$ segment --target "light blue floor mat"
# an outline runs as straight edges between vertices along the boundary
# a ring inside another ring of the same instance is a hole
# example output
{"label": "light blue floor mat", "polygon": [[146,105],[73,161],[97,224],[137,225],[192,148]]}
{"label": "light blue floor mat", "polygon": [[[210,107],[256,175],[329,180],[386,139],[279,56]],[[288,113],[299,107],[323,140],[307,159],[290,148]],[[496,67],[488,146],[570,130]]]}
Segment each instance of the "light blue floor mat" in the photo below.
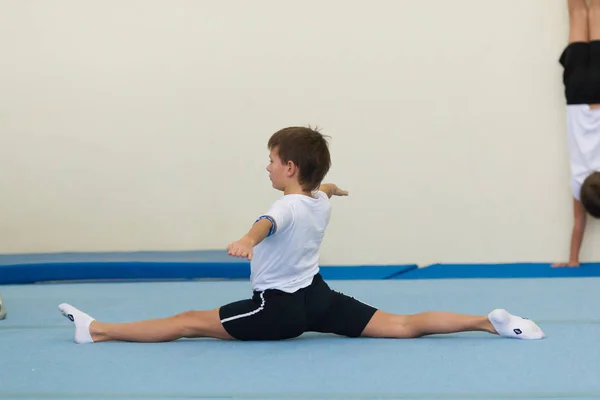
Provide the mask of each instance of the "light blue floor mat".
{"label": "light blue floor mat", "polygon": [[539,341],[510,340],[483,333],[467,333],[407,340],[377,339],[349,339],[329,335],[307,334],[290,341],[260,343],[232,342],[204,339],[155,344],[123,343],[100,343],[77,346],[73,341],[73,327],[57,310],[58,303],[68,302],[102,321],[115,322],[161,317],[188,310],[211,308],[250,296],[249,282],[193,282],[49,284],[0,286],[8,312],[7,320],[0,321],[0,354],[4,367],[0,377],[0,399],[224,399],[513,399],[556,398],[575,399],[600,398],[600,317],[598,313],[600,278],[512,279],[341,281],[330,282],[332,288],[345,292],[389,312],[406,313],[434,310],[486,315],[493,308],[502,307],[515,314],[534,319],[544,330],[548,337]]}

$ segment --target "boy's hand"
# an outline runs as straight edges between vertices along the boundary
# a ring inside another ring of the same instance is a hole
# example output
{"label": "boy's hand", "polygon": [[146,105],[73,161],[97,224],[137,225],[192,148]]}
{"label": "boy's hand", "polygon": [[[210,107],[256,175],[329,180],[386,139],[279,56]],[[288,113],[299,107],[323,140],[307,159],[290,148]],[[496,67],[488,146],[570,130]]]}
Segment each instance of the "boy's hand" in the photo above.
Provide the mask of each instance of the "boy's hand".
{"label": "boy's hand", "polygon": [[344,190],[336,186],[335,187],[333,193],[333,195],[340,196],[346,196],[348,195],[348,191],[346,190]]}
{"label": "boy's hand", "polygon": [[330,198],[334,195],[339,196],[346,196],[348,195],[348,191],[342,189],[337,186],[338,185],[332,184],[322,184],[319,189],[325,193],[326,193],[329,198]]}
{"label": "boy's hand", "polygon": [[249,238],[243,237],[243,238],[228,245],[227,250],[230,256],[247,258],[248,260],[252,260],[253,254],[253,246]]}

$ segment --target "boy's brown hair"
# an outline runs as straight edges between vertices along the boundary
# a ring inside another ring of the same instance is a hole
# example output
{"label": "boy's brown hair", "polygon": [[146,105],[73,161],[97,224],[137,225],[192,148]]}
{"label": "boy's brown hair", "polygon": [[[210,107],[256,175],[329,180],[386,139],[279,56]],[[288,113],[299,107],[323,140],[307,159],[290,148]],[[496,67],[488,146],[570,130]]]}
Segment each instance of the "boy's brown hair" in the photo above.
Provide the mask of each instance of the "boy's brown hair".
{"label": "boy's brown hair", "polygon": [[278,155],[284,165],[291,160],[299,169],[299,182],[303,189],[307,191],[314,191],[318,188],[331,167],[331,160],[326,137],[317,130],[309,127],[288,127],[278,131],[272,135],[268,142],[268,146],[269,150],[277,149]]}
{"label": "boy's brown hair", "polygon": [[580,198],[584,208],[589,214],[595,218],[600,218],[600,172],[592,172],[584,181],[581,188]]}

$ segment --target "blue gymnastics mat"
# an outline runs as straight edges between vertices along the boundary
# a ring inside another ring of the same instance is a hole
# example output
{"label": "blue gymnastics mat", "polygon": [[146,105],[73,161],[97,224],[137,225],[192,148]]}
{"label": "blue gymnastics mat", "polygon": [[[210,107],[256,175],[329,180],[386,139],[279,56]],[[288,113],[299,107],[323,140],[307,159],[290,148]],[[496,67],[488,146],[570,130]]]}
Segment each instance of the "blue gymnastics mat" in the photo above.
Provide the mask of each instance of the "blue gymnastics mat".
{"label": "blue gymnastics mat", "polygon": [[[0,255],[0,284],[24,284],[50,282],[81,281],[153,281],[214,279],[231,280],[248,280],[250,275],[250,264],[247,260],[231,257],[223,250],[201,250],[197,251],[163,251],[129,252],[29,254]],[[321,273],[326,280],[391,280],[510,278],[571,278],[600,277],[600,263],[584,263],[578,268],[552,268],[549,263],[466,264],[435,264],[419,268],[417,264],[409,264],[393,265],[369,265],[337,266],[327,265],[321,266]]]}
{"label": "blue gymnastics mat", "polygon": [[[228,256],[224,250],[201,250],[199,251],[151,252],[94,253],[19,254],[15,255],[0,255],[0,284],[25,284],[45,282],[70,281],[168,280],[230,279],[250,279],[250,263],[246,260]],[[330,280],[371,280],[390,279],[407,271],[418,268],[415,264],[384,266],[377,265],[367,266],[321,266],[321,273],[324,278]]]}
{"label": "blue gymnastics mat", "polygon": [[303,400],[450,399],[454,400],[551,399],[600,399],[600,321],[597,304],[600,299],[600,278],[558,279],[412,280],[331,281],[331,287],[389,312],[406,314],[434,310],[459,312],[482,315],[497,307],[537,321],[547,337],[539,341],[510,340],[485,333],[462,333],[430,336],[418,339],[353,339],[324,334],[307,333],[296,339],[278,342],[231,342],[208,339],[185,339],[168,343],[136,343],[112,342],[77,345],[73,342],[73,325],[58,312],[58,304],[66,301],[102,322],[121,322],[163,317],[191,309],[208,309],[251,296],[249,282],[231,281],[140,282],[23,285],[7,285],[0,288],[8,309],[7,319],[0,321],[0,352],[4,367],[0,377],[0,399],[160,399]]}
{"label": "blue gymnastics mat", "polygon": [[408,270],[391,278],[392,279],[470,279],[493,278],[569,278],[600,277],[600,264],[596,263],[583,263],[580,267],[574,268],[553,268],[550,264],[544,263],[511,263],[507,264],[436,264],[421,268]]}

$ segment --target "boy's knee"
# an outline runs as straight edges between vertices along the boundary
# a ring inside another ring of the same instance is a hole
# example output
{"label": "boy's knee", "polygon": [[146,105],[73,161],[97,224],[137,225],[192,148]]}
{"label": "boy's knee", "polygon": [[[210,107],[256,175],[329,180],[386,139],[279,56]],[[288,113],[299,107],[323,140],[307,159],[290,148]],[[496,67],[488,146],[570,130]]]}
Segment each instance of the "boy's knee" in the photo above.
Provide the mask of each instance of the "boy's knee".
{"label": "boy's knee", "polygon": [[188,311],[177,314],[174,318],[181,331],[183,337],[194,337],[205,330],[207,326],[207,322],[203,311]]}

